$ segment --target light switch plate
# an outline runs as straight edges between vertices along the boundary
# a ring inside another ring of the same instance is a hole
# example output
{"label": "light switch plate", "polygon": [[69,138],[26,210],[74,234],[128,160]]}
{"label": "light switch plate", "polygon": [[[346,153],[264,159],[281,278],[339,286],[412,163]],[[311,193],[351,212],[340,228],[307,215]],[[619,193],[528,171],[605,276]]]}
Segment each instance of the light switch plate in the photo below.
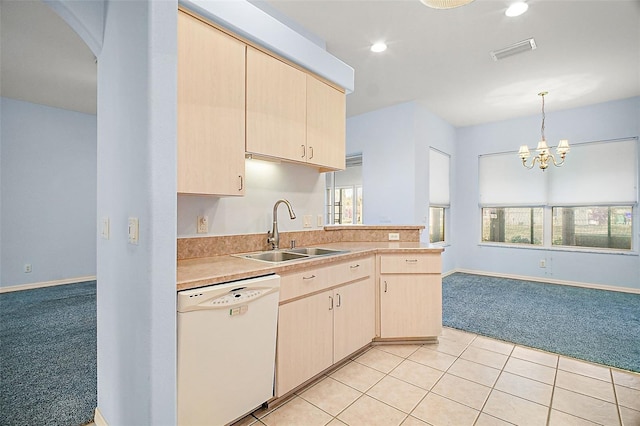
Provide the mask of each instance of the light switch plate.
{"label": "light switch plate", "polygon": [[322,214],[318,214],[317,217],[317,227],[323,227],[324,225],[324,219]]}
{"label": "light switch plate", "polygon": [[197,218],[197,233],[201,234],[202,233],[208,233],[208,216],[204,215],[199,215]]}
{"label": "light switch plate", "polygon": [[137,217],[129,217],[128,222],[128,242],[131,244],[137,245],[139,240],[139,221]]}
{"label": "light switch plate", "polygon": [[389,241],[398,241],[400,238],[400,234],[398,233],[389,233],[388,236]]}
{"label": "light switch plate", "polygon": [[101,237],[104,239],[109,240],[110,236],[110,222],[108,217],[102,217],[101,220]]}
{"label": "light switch plate", "polygon": [[303,222],[303,227],[306,228],[311,228],[312,226],[312,215],[304,215]]}

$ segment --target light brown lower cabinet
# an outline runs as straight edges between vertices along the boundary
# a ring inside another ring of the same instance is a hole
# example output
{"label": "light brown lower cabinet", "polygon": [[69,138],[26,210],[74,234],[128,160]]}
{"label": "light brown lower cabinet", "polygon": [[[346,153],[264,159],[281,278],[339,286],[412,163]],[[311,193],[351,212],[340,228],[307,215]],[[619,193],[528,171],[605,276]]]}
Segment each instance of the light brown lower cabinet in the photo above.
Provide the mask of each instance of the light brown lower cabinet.
{"label": "light brown lower cabinet", "polygon": [[432,254],[386,254],[380,255],[379,301],[380,305],[380,339],[415,339],[436,338],[440,335],[442,327],[442,307],[441,262],[439,253]]}
{"label": "light brown lower cabinet", "polygon": [[[276,397],[280,397],[371,342],[375,334],[375,298],[373,257],[349,262],[285,276],[282,281],[281,297],[295,294],[294,298],[280,303],[279,312],[276,366]],[[309,295],[299,294],[301,286],[311,291]],[[287,289],[290,285],[294,293]]]}

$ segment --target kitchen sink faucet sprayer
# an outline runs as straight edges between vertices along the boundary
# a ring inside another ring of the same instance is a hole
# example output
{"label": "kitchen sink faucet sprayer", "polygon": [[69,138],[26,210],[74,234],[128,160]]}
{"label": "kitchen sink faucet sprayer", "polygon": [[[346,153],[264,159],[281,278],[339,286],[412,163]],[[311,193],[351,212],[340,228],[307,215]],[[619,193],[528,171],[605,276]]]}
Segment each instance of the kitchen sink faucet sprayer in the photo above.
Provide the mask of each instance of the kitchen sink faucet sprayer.
{"label": "kitchen sink faucet sprayer", "polygon": [[289,201],[285,199],[279,199],[275,204],[273,208],[273,225],[272,230],[268,232],[267,243],[271,244],[271,249],[275,250],[279,249],[279,233],[278,228],[277,209],[280,204],[283,203],[287,206],[289,211],[289,215],[292,220],[296,218],[295,214]]}

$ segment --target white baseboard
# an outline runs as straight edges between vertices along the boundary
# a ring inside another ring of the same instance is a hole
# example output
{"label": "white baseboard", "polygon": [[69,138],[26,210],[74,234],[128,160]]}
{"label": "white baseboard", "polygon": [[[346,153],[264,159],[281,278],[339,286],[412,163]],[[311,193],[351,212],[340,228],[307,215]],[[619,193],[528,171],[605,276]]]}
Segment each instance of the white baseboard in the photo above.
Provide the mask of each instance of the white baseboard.
{"label": "white baseboard", "polygon": [[512,279],[529,281],[570,286],[596,289],[614,291],[627,293],[640,294],[640,289],[629,288],[627,287],[612,286],[564,280],[551,279],[536,277],[507,274],[492,272],[480,271],[464,269],[456,269],[443,274],[443,277],[450,275],[456,272],[478,275]]}
{"label": "white baseboard", "polygon": [[108,424],[102,415],[98,407],[96,407],[94,417],[94,422],[96,426],[108,426]]}
{"label": "white baseboard", "polygon": [[40,288],[61,285],[76,283],[80,282],[96,280],[96,275],[92,276],[88,276],[76,277],[67,279],[50,281],[17,285],[4,287],[0,287],[0,293],[2,293]]}

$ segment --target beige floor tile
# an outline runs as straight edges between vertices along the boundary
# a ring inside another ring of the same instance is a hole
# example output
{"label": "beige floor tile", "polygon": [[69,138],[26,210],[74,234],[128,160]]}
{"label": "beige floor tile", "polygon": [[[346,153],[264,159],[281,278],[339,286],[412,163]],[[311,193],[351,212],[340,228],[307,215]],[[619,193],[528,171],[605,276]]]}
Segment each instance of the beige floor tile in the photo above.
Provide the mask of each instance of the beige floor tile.
{"label": "beige floor tile", "polygon": [[617,385],[621,385],[626,387],[635,389],[640,390],[640,373],[627,372],[611,369],[613,376],[614,383]]}
{"label": "beige floor tile", "polygon": [[562,370],[557,371],[555,386],[568,390],[604,400],[610,402],[615,403],[615,399],[613,385],[611,382],[607,382],[578,374]]}
{"label": "beige floor tile", "polygon": [[499,369],[502,369],[508,359],[507,355],[502,354],[488,350],[473,346],[473,342],[460,356],[461,358],[491,367]]}
{"label": "beige floor tile", "polygon": [[429,426],[428,424],[414,417],[410,416],[408,416],[404,421],[401,426]]}
{"label": "beige floor tile", "polygon": [[471,344],[472,346],[506,355],[510,355],[513,350],[515,346],[514,344],[505,342],[498,340],[482,336],[478,336],[473,340]]}
{"label": "beige floor tile", "polygon": [[409,360],[405,360],[397,367],[388,374],[394,377],[427,390],[431,389],[444,373],[441,371]]}
{"label": "beige floor tile", "polygon": [[481,410],[484,403],[489,395],[491,388],[479,384],[450,374],[445,374],[432,389],[432,392],[475,409]]}
{"label": "beige floor tile", "polygon": [[332,421],[327,424],[327,426],[347,426],[346,424],[336,418],[335,417]]}
{"label": "beige floor tile", "polygon": [[549,367],[556,368],[558,363],[558,355],[553,354],[520,346],[516,346],[512,352],[511,356],[517,358],[544,365]]}
{"label": "beige floor tile", "polygon": [[414,344],[416,345],[409,344],[405,345],[395,344],[381,344],[374,347],[385,352],[390,353],[403,358],[406,358],[420,348],[423,345]]}
{"label": "beige floor tile", "polygon": [[455,361],[457,357],[450,355],[423,347],[422,347],[411,355],[408,359],[445,372]]}
{"label": "beige floor tile", "polygon": [[478,418],[474,426],[509,426],[513,424],[497,418],[489,415],[483,412]]}
{"label": "beige floor tile", "polygon": [[604,425],[618,425],[619,422],[617,410],[615,404],[556,387],[554,391],[552,402],[552,408],[587,420]]}
{"label": "beige floor tile", "polygon": [[393,426],[400,425],[407,415],[406,414],[367,395],[364,395],[339,415],[338,419],[350,426]]}
{"label": "beige floor tile", "polygon": [[561,356],[558,364],[558,369],[575,373],[606,381],[611,381],[611,373],[608,367],[564,357]]}
{"label": "beige floor tile", "polygon": [[[232,426],[249,426],[253,425],[257,426],[262,424],[259,420],[251,415],[249,415],[233,423]],[[86,425],[89,426],[95,426],[95,424],[91,423],[93,424]]]}
{"label": "beige floor tile", "polygon": [[510,357],[503,370],[512,373],[548,384],[553,385],[555,378],[556,370],[553,368],[512,357]]}
{"label": "beige floor tile", "polygon": [[362,392],[367,390],[384,377],[384,373],[381,372],[356,362],[350,362],[333,373],[329,376],[337,380]]}
{"label": "beige floor tile", "polygon": [[507,372],[503,370],[495,385],[495,389],[535,402],[542,405],[549,406],[551,402],[553,387],[547,384]]}
{"label": "beige floor tile", "polygon": [[616,386],[616,393],[619,406],[620,405],[632,409],[640,411],[640,390],[629,388],[622,386]]}
{"label": "beige floor tile", "polygon": [[625,407],[620,407],[620,413],[623,426],[635,426],[640,425],[640,411],[632,410]]}
{"label": "beige floor tile", "polygon": [[430,349],[447,354],[452,355],[457,357],[465,350],[468,345],[467,343],[461,343],[443,338],[438,340],[438,342],[434,344],[425,345],[426,348]]}
{"label": "beige floor tile", "polygon": [[321,426],[325,425],[332,420],[332,416],[326,413],[303,399],[299,397],[295,397],[290,401],[280,407],[261,419],[262,423],[268,426],[281,426],[288,425],[295,426],[302,425],[311,426],[316,425]]}
{"label": "beige floor tile", "polygon": [[391,376],[387,376],[366,392],[366,394],[406,413],[410,413],[418,403],[426,394],[427,390],[423,389],[400,380]]}
{"label": "beige floor tile", "polygon": [[471,343],[477,335],[475,334],[459,330],[447,327],[443,327],[441,335],[442,339],[443,338],[461,343],[467,344]]}
{"label": "beige floor tile", "polygon": [[552,409],[550,415],[548,426],[597,426],[597,424],[581,418],[573,416],[569,414],[556,410]]}
{"label": "beige floor tile", "polygon": [[544,406],[512,395],[493,389],[484,407],[483,412],[508,422],[520,425],[539,425],[543,426],[546,425],[549,407]]}
{"label": "beige floor tile", "polygon": [[430,392],[417,406],[411,415],[434,426],[447,425],[464,426],[473,424],[479,413],[478,411],[471,408]]}
{"label": "beige floor tile", "polygon": [[448,373],[467,379],[486,386],[492,387],[495,383],[500,373],[500,370],[496,369],[463,359],[459,359],[449,368]]}
{"label": "beige floor tile", "polygon": [[373,348],[355,359],[356,362],[360,363],[384,373],[388,373],[400,364],[403,360],[403,358],[381,350]]}
{"label": "beige floor tile", "polygon": [[338,414],[362,395],[362,393],[330,377],[328,377],[301,393],[299,396],[330,414],[334,416]]}

